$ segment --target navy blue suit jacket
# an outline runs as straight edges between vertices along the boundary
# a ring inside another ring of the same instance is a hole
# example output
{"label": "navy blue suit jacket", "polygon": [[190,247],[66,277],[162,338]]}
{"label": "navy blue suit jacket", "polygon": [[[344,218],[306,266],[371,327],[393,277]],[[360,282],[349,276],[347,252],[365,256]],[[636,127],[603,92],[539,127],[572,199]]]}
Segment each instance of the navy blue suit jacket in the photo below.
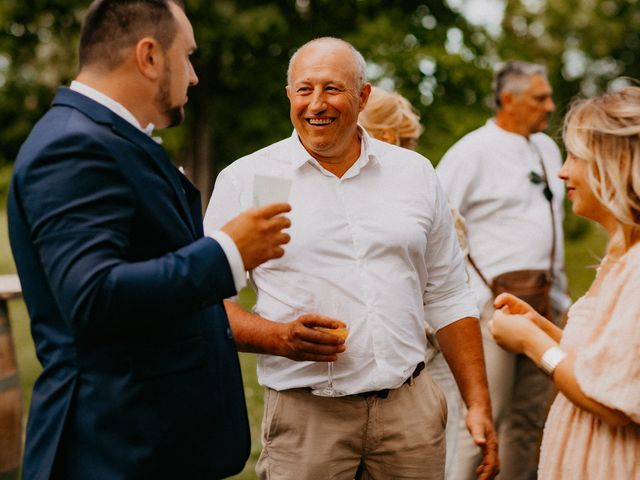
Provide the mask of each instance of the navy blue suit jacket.
{"label": "navy blue suit jacket", "polygon": [[113,112],[80,94],[61,87],[49,111],[34,128],[16,159],[8,205],[10,240],[31,321],[32,333],[43,372],[35,383],[29,418],[23,470],[26,480],[45,479],[210,479],[228,476],[242,469],[251,449],[239,361],[221,299],[236,294],[229,264],[217,241],[203,237],[199,193],[173,166],[163,148]]}

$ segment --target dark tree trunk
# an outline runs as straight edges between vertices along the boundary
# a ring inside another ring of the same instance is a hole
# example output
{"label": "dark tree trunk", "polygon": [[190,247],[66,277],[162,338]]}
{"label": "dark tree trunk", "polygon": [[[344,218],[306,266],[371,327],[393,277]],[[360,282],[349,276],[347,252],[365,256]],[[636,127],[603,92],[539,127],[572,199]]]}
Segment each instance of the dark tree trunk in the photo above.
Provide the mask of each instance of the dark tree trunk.
{"label": "dark tree trunk", "polygon": [[[208,204],[214,184],[216,171],[215,166],[216,162],[214,145],[213,104],[215,97],[211,92],[213,83],[206,74],[201,74],[199,86],[190,90],[189,95],[190,112],[188,113],[187,130],[184,145],[184,152],[183,157],[185,174],[198,189],[201,195],[203,214]],[[206,67],[197,71],[206,72]]]}

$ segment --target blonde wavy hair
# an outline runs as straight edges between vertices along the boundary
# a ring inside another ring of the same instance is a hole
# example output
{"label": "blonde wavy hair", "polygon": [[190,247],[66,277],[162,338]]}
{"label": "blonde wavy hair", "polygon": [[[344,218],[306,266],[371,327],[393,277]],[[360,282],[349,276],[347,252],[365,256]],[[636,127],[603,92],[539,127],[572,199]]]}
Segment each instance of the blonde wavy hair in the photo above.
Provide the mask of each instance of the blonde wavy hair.
{"label": "blonde wavy hair", "polygon": [[[423,131],[423,127],[420,123],[420,116],[407,99],[395,92],[388,92],[378,87],[372,87],[366,107],[360,114],[359,119],[360,124],[375,138],[409,148],[416,146],[419,138]],[[394,133],[395,141],[384,136],[390,132]]]}
{"label": "blonde wavy hair", "polygon": [[563,129],[563,139],[569,153],[578,158],[588,162],[587,181],[598,201],[610,211],[621,227],[616,235],[611,241],[620,242],[625,249],[640,239],[640,87],[628,87],[616,92],[574,102],[565,118]]}

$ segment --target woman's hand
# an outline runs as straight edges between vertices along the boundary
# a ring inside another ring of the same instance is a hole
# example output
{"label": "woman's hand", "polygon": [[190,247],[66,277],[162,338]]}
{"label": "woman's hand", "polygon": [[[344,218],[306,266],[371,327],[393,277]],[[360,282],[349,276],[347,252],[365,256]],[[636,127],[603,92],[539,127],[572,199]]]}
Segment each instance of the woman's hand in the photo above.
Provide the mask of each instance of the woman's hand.
{"label": "woman's hand", "polygon": [[532,307],[527,303],[514,295],[507,293],[502,293],[495,298],[494,303],[494,307],[506,314],[516,314],[525,316],[536,326],[556,342],[559,343],[562,337],[562,330],[552,322],[541,315]]}
{"label": "woman's hand", "polygon": [[501,310],[507,314],[514,314],[523,315],[533,322],[536,325],[541,329],[548,320],[541,315],[530,305],[521,299],[509,293],[502,293],[495,298],[494,303],[494,308],[497,310]]}
{"label": "woman's hand", "polygon": [[[524,353],[526,340],[533,337],[540,328],[530,319],[528,314],[511,314],[509,306],[503,306],[501,310],[496,310],[488,325],[489,329],[497,344],[506,350],[515,353]],[[528,307],[537,315],[537,314],[529,305],[514,297],[510,296]]]}

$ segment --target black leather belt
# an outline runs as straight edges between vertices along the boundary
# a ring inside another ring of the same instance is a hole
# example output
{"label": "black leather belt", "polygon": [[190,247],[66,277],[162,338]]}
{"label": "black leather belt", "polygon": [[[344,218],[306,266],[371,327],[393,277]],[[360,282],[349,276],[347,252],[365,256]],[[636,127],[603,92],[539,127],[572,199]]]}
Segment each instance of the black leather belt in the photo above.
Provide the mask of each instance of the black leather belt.
{"label": "black leather belt", "polygon": [[[381,389],[383,390],[363,392],[355,395],[365,398],[374,397],[386,399],[392,389]],[[403,385],[410,383],[409,382],[419,376],[421,372],[425,367],[425,362],[420,362],[416,367],[411,376],[404,381]]]}

